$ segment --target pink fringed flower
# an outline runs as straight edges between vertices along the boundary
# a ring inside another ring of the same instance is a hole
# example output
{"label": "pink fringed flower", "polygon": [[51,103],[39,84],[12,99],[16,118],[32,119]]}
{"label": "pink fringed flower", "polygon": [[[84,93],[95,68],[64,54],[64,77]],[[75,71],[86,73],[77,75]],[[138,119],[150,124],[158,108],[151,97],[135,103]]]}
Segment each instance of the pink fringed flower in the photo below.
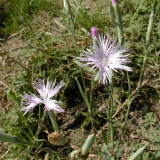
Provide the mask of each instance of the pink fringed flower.
{"label": "pink fringed flower", "polygon": [[91,33],[93,37],[94,38],[98,38],[98,29],[96,27],[92,27],[91,29]]}
{"label": "pink fringed flower", "polygon": [[128,52],[128,49],[124,48],[124,45],[121,47],[119,43],[116,47],[115,42],[112,43],[111,38],[106,38],[106,37],[102,35],[97,39],[98,47],[93,45],[92,48],[92,50],[86,49],[88,50],[83,52],[86,54],[82,54],[80,58],[79,56],[78,59],[81,61],[85,61],[87,62],[86,65],[92,66],[91,70],[94,69],[98,72],[97,73],[94,77],[99,76],[99,83],[106,84],[112,80],[113,72],[111,71],[115,71],[118,72],[118,70],[121,70],[132,71],[132,68],[131,68],[125,65],[130,62],[129,59],[129,54],[127,54],[125,55],[124,53]]}
{"label": "pink fringed flower", "polygon": [[38,82],[36,83],[34,83],[34,88],[36,89],[40,96],[40,98],[33,94],[27,94],[25,93],[22,97],[27,101],[22,103],[23,104],[27,106],[23,108],[20,110],[25,111],[24,115],[25,114],[29,111],[34,109],[33,108],[37,106],[38,104],[43,103],[45,105],[44,108],[44,109],[48,111],[53,110],[57,111],[58,112],[64,112],[64,109],[63,109],[57,104],[62,103],[56,100],[52,100],[51,97],[58,93],[61,88],[62,87],[66,84],[61,81],[57,86],[55,86],[56,80],[54,82],[47,80],[46,86],[44,80],[38,80]]}
{"label": "pink fringed flower", "polygon": [[111,0],[113,5],[115,5],[117,2],[117,0]]}

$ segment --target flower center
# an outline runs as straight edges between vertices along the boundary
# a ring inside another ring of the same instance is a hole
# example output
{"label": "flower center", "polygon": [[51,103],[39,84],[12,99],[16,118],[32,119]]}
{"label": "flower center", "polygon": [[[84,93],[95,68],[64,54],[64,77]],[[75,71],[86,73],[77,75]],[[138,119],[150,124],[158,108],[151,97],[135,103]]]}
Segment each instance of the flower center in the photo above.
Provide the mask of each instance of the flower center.
{"label": "flower center", "polygon": [[102,63],[103,65],[107,65],[108,64],[108,60],[105,56],[105,58],[103,58]]}

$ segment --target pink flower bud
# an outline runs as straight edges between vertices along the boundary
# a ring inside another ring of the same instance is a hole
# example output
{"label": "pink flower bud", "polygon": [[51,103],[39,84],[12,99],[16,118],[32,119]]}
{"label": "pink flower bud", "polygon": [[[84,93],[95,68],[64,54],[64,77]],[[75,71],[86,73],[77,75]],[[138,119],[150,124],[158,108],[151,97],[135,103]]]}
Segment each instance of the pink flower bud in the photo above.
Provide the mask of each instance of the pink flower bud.
{"label": "pink flower bud", "polygon": [[117,0],[111,0],[113,5],[115,5],[117,2]]}
{"label": "pink flower bud", "polygon": [[98,38],[98,29],[96,27],[92,27],[91,29],[91,33],[93,37],[94,38]]}

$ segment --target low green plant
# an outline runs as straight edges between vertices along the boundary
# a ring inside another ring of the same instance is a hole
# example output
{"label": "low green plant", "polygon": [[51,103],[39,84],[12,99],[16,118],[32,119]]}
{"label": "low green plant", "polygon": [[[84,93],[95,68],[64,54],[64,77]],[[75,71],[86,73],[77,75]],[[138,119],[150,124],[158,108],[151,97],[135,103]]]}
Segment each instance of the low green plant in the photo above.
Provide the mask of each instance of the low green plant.
{"label": "low green plant", "polygon": [[[32,26],[30,24],[34,17],[32,17],[33,14],[37,14],[40,10],[43,11],[48,11],[48,10],[52,11],[56,9],[61,9],[61,5],[58,3],[45,0],[38,0],[40,1],[32,0],[33,1],[27,0],[23,0],[25,1],[19,0],[15,0],[3,1],[1,0],[0,2],[2,7],[1,10],[5,10],[5,12],[1,13],[1,16],[3,20],[3,26],[1,26],[2,31],[4,31],[7,36],[10,34],[14,33],[21,30],[24,26],[29,26],[31,30],[32,28]],[[56,11],[55,14],[56,16]]]}

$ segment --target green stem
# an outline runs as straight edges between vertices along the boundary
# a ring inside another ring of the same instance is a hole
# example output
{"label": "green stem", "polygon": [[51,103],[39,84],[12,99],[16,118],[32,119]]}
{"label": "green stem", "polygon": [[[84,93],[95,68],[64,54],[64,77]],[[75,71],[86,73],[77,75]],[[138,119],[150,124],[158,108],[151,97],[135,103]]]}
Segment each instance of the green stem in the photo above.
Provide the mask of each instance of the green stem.
{"label": "green stem", "polygon": [[112,120],[113,112],[113,84],[111,81],[110,88],[109,90],[108,86],[106,86],[109,96],[109,112],[108,110],[109,116],[108,115],[109,119],[108,128],[107,141],[108,145],[109,143],[109,139],[111,135],[112,144],[114,149],[114,141],[113,132],[114,134],[113,125],[113,118]]}
{"label": "green stem", "polygon": [[[142,69],[139,77],[139,82],[136,93],[135,94],[133,97],[137,97],[136,96],[138,93],[144,79],[144,71],[146,63],[147,56],[148,48],[148,43],[145,48],[145,55],[144,56]],[[132,97],[132,99],[133,99],[133,98]]]}
{"label": "green stem", "polygon": [[[96,136],[96,133],[93,121],[91,112],[90,111],[90,116],[93,132],[94,130],[94,133]],[[96,144],[98,152],[98,156],[100,156],[99,145],[98,144],[97,137],[95,136],[95,139]]]}
{"label": "green stem", "polygon": [[55,118],[53,111],[48,111],[48,114],[51,120],[53,126],[56,132],[59,132],[59,130],[60,132],[59,127]]}
{"label": "green stem", "polygon": [[[110,101],[109,104],[109,111],[107,108],[107,116],[109,119],[108,126],[107,139],[107,146],[106,146],[107,148],[109,144],[110,132]],[[108,86],[106,84],[106,87],[110,98],[110,92]]]}
{"label": "green stem", "polygon": [[110,117],[111,127],[110,125],[111,129],[111,137],[113,149],[114,151],[114,139],[113,135],[114,131],[113,126],[113,118],[112,120],[113,112],[113,84],[111,81],[110,88],[110,96],[111,94],[110,101]]}
{"label": "green stem", "polygon": [[127,113],[125,119],[124,126],[125,128],[128,117],[130,109],[131,103],[130,104],[131,100],[131,90],[129,76],[127,71],[127,73],[128,87],[128,104]]}
{"label": "green stem", "polygon": [[92,93],[94,85],[94,80],[92,80],[91,87],[90,95],[90,99],[89,104],[90,102],[89,106],[90,108],[89,109],[91,113],[91,107],[92,97]]}
{"label": "green stem", "polygon": [[[92,116],[92,110],[91,105],[92,97],[92,93],[94,84],[94,80],[92,80],[91,88],[90,97],[90,101],[88,107],[89,112],[92,126],[93,131],[94,129],[94,134],[96,135],[96,133],[93,121]],[[96,137],[95,138],[96,144],[98,152],[99,157],[100,155],[100,154],[98,142]]]}

